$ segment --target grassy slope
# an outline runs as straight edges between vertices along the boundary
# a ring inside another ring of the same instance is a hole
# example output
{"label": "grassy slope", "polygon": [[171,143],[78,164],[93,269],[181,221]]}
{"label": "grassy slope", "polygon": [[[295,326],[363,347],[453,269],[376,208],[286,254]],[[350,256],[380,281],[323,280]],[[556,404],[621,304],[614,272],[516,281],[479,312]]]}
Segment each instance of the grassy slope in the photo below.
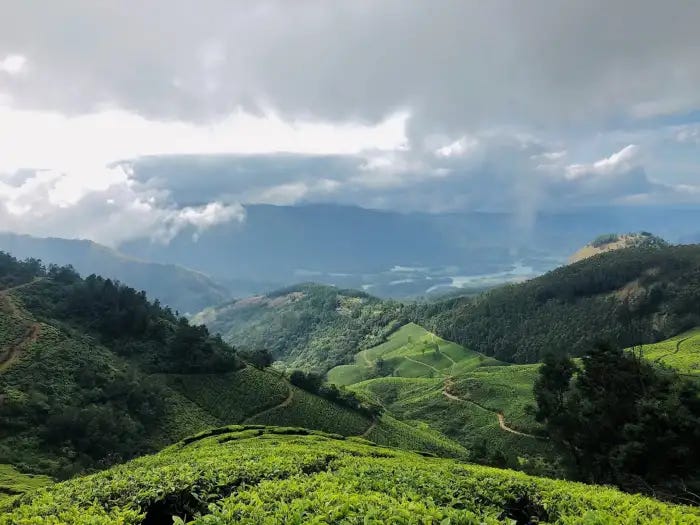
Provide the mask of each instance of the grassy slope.
{"label": "grassy slope", "polygon": [[[415,428],[423,428],[457,442],[475,454],[477,459],[487,461],[510,461],[511,466],[517,466],[519,457],[546,457],[552,460],[555,454],[545,442],[501,429],[496,413],[503,413],[507,426],[526,433],[538,432],[540,428],[525,408],[534,404],[532,385],[539,365],[518,365],[504,366],[496,361],[437,337],[416,324],[409,323],[392,334],[385,343],[358,353],[355,364],[337,367],[329,371],[328,380],[345,385],[383,407],[391,414]],[[380,358],[384,359],[387,377],[374,377],[374,363]],[[461,402],[446,398],[443,392],[447,384],[451,393],[466,401]],[[438,355],[434,351],[436,343],[441,351]]]}
{"label": "grassy slope", "polygon": [[659,343],[643,346],[642,351],[645,358],[675,368],[682,374],[696,376],[700,375],[700,327],[689,331],[667,340]]}
{"label": "grassy slope", "polygon": [[153,456],[147,456],[89,477],[75,479],[23,497],[11,506],[0,507],[0,523],[108,524],[173,523],[173,515],[193,524],[221,525],[235,523],[424,523],[497,524],[521,511],[527,516],[536,515],[544,522],[566,524],[582,523],[649,524],[700,524],[699,509],[665,504],[649,498],[625,494],[609,488],[534,477],[515,472],[465,464],[453,460],[428,458],[396,449],[381,448],[359,440],[298,429],[231,427],[188,439]]}
{"label": "grassy slope", "polygon": [[329,382],[344,386],[356,383],[376,376],[375,367],[378,358],[385,362],[386,369],[382,375],[393,375],[399,377],[440,377],[451,374],[455,371],[463,372],[477,368],[488,360],[477,353],[440,338],[413,323],[408,323],[389,336],[386,342],[358,353],[355,358],[355,364],[336,367],[330,370],[327,375]]}

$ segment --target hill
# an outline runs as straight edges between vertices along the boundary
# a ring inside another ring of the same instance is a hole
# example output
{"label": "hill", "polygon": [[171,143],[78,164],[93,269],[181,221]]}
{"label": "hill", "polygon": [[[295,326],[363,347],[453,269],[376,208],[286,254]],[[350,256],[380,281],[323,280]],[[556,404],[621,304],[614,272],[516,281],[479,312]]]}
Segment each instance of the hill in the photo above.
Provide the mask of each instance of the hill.
{"label": "hill", "polygon": [[52,267],[48,272],[35,261],[20,262],[0,252],[0,464],[13,465],[26,473],[44,473],[61,478],[85,471],[100,469],[137,455],[157,450],[189,434],[225,424],[247,422],[298,425],[346,435],[371,435],[379,442],[456,457],[467,457],[465,448],[434,432],[412,428],[390,418],[375,416],[295,387],[277,372],[261,370],[245,363],[230,346],[167,309],[147,301],[144,294],[95,276],[83,280],[69,268]]}
{"label": "hill", "polygon": [[666,504],[644,497],[624,494],[613,489],[534,477],[518,473],[462,463],[452,460],[428,458],[409,452],[379,447],[363,440],[293,428],[239,426],[216,429],[184,440],[160,452],[85,478],[77,478],[5,504],[0,524],[52,522],[57,524],[158,523],[226,524],[233,523],[495,523],[527,523],[532,516],[547,523],[686,524],[700,523],[699,509]]}
{"label": "hill", "polygon": [[620,234],[607,234],[601,235],[579,250],[569,258],[569,263],[574,263],[601,253],[632,247],[644,247],[665,246],[669,245],[666,241],[647,232]]}
{"label": "hill", "polygon": [[384,408],[389,413],[411,425],[419,422],[459,443],[469,450],[471,460],[554,475],[558,475],[556,453],[539,437],[543,428],[535,422],[528,407],[534,405],[533,386],[539,365],[507,365],[440,338],[413,323],[408,323],[392,334],[385,343],[358,353],[355,364],[335,367],[327,373],[329,382],[345,386]]}
{"label": "hill", "polygon": [[392,301],[384,301],[362,292],[314,284],[302,284],[263,295],[230,302],[217,307],[208,308],[193,317],[193,322],[206,324],[212,332],[221,334],[226,341],[235,341],[239,349],[268,349],[275,359],[282,361],[284,365],[291,368],[327,370],[335,365],[351,362],[358,349],[373,347],[400,325],[397,321],[403,309],[402,304]]}
{"label": "hill", "polygon": [[700,245],[656,246],[626,248],[603,253],[557,269],[524,283],[507,285],[473,297],[458,297],[439,301],[408,303],[381,300],[365,293],[318,285],[302,285],[208,309],[196,316],[195,320],[222,334],[225,340],[237,342],[241,348],[269,348],[283,366],[326,371],[338,365],[354,366],[355,354],[384,342],[393,331],[408,322],[413,322],[448,340],[504,362],[536,363],[546,351],[580,355],[601,339],[623,347],[661,341],[700,325]]}
{"label": "hill", "polygon": [[39,238],[8,233],[0,233],[0,249],[10,253],[19,259],[32,258],[42,259],[46,264],[71,265],[83,276],[94,274],[120,281],[133,288],[146,291],[149,297],[184,313],[194,313],[210,305],[222,303],[231,297],[232,293],[228,286],[223,285],[202,273],[176,265],[149,262],[125,255],[115,250],[87,240],[48,238]]}
{"label": "hill", "polygon": [[503,361],[527,363],[538,361],[545,352],[554,352],[580,355],[597,341],[604,340],[619,346],[653,343],[668,338],[700,325],[700,245],[627,248],[600,254],[560,268],[521,284],[504,286],[474,298],[459,298],[437,303],[415,305],[407,316],[443,337]]}

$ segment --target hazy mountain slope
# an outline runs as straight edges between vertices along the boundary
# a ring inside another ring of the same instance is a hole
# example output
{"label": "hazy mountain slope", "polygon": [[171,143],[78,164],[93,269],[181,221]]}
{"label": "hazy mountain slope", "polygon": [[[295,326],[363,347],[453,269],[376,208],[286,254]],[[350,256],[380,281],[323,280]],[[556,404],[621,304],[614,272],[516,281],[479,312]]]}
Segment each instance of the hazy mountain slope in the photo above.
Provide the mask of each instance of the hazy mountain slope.
{"label": "hazy mountain slope", "polygon": [[602,253],[632,247],[643,247],[666,246],[668,243],[662,239],[647,232],[639,232],[641,233],[615,234],[608,234],[600,235],[590,243],[580,249],[569,258],[569,263],[574,263],[589,257]]}
{"label": "hazy mountain slope", "polygon": [[272,427],[229,427],[189,438],[155,455],[141,458],[99,474],[58,484],[41,493],[29,494],[11,506],[6,505],[0,523],[37,522],[53,519],[52,523],[97,524],[183,523],[221,525],[232,523],[389,523],[526,523],[532,517],[544,523],[689,524],[700,524],[700,513],[697,508],[671,505],[640,496],[630,495],[608,488],[527,476],[519,473],[471,465],[452,460],[429,458],[403,451],[373,446],[369,442],[299,429]]}
{"label": "hazy mountain slope", "polygon": [[527,217],[506,213],[474,213],[448,214],[400,213],[333,205],[282,206],[247,205],[245,222],[217,225],[203,232],[183,230],[167,245],[152,243],[146,239],[124,243],[120,248],[125,253],[149,260],[179,264],[202,271],[218,280],[232,278],[279,283],[283,286],[309,280],[349,288],[362,288],[381,297],[406,297],[424,295],[436,285],[445,292],[465,277],[479,275],[495,276],[506,282],[514,268],[526,268],[528,275],[542,273],[565,261],[570,254],[603,231],[652,231],[673,242],[686,234],[695,233],[700,219],[700,210],[641,207],[585,209],[569,213],[540,213]]}
{"label": "hazy mountain slope", "polygon": [[10,253],[20,259],[31,257],[41,259],[45,264],[71,265],[83,276],[94,274],[118,280],[131,287],[146,291],[150,299],[159,299],[162,303],[180,311],[194,313],[207,306],[221,303],[232,296],[228,288],[203,274],[174,264],[153,263],[129,257],[117,251],[90,241],[53,238],[39,238],[0,232],[0,249]]}

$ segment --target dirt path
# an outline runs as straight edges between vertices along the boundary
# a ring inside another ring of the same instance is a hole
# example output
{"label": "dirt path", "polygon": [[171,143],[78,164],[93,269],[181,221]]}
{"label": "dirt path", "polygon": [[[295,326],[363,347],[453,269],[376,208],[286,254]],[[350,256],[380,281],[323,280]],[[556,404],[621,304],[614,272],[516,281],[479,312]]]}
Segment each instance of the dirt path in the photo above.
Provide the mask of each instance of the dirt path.
{"label": "dirt path", "polygon": [[17,344],[11,346],[7,352],[4,355],[0,356],[0,372],[3,372],[15,363],[24,349],[28,346],[36,342],[40,332],[40,325],[37,323],[33,323],[22,341]]}
{"label": "dirt path", "polygon": [[256,418],[271,412],[277,409],[284,408],[290,405],[293,400],[294,394],[294,390],[292,387],[288,387],[288,397],[279,404],[267,409],[261,411],[245,419],[242,423],[244,424],[249,423]]}
{"label": "dirt path", "polygon": [[675,350],[672,352],[667,353],[660,356],[653,361],[660,364],[661,360],[672,355],[673,355],[677,354],[680,350],[681,344],[686,341],[692,338],[692,336],[689,336],[684,338],[677,341],[676,344]]}
{"label": "dirt path", "polygon": [[[24,349],[28,346],[36,342],[40,332],[40,323],[33,322],[29,327],[25,335],[20,342],[10,346],[3,354],[0,354],[0,372],[4,371],[13,365],[17,360]],[[7,305],[10,315],[19,315],[19,311],[16,305],[8,295],[11,292],[25,287],[35,283],[42,278],[36,278],[31,281],[9,288],[0,291],[0,297],[2,297]]]}
{"label": "dirt path", "polygon": [[466,403],[470,403],[482,409],[495,414],[497,418],[500,429],[513,434],[536,439],[541,439],[540,437],[530,434],[518,431],[506,425],[504,415],[500,412],[486,407],[475,401],[458,397],[450,393],[447,388],[448,383],[447,379],[442,393],[447,398],[454,401]]}
{"label": "dirt path", "polygon": [[377,424],[377,419],[373,419],[371,424],[360,436],[360,437],[365,438],[376,428]]}
{"label": "dirt path", "polygon": [[439,374],[444,376],[445,375],[444,371],[442,371],[438,369],[433,366],[414,359],[408,356],[403,356],[404,359],[411,361],[418,364],[422,365],[431,369]]}

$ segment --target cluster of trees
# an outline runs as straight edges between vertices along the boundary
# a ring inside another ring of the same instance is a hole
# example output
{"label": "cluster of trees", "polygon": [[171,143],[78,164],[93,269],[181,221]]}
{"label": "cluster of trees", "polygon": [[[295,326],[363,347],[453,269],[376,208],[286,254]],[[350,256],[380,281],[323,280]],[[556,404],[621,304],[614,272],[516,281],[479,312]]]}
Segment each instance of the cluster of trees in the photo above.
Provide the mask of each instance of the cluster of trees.
{"label": "cluster of trees", "polygon": [[239,349],[268,348],[275,359],[284,360],[289,366],[307,370],[328,370],[336,365],[351,363],[358,349],[371,347],[384,341],[391,332],[404,324],[403,305],[393,301],[384,301],[355,290],[342,290],[329,286],[305,284],[273,292],[264,301],[229,308],[225,306],[218,311],[216,319],[208,323],[211,328],[223,334],[227,340],[234,340]]}
{"label": "cluster of trees", "polygon": [[404,315],[443,337],[504,361],[517,362],[537,362],[548,352],[581,355],[599,339],[614,342],[620,346],[656,342],[700,324],[700,245],[687,246],[650,246],[625,249],[602,254],[556,270],[525,283],[501,287],[475,298],[458,298],[436,303],[406,306]]}
{"label": "cluster of trees", "polygon": [[29,282],[34,278],[45,274],[46,270],[41,261],[34,259],[29,259],[25,261],[19,261],[7,253],[0,250],[0,289],[5,289],[20,285]]}
{"label": "cluster of trees", "polygon": [[570,473],[586,482],[615,484],[626,490],[647,492],[657,496],[695,504],[700,502],[700,387],[697,382],[680,376],[674,371],[643,359],[639,353],[607,345],[598,345],[584,355],[580,369],[567,357],[547,355],[534,388],[537,407],[536,418],[544,424],[549,436],[567,458]]}
{"label": "cluster of trees", "polygon": [[308,372],[300,370],[293,370],[289,376],[290,382],[306,391],[320,396],[330,401],[358,411],[369,417],[375,417],[381,414],[382,410],[379,406],[360,399],[355,393],[344,388],[339,388],[334,384],[325,383],[323,375],[313,372]]}
{"label": "cluster of trees", "polygon": [[150,302],[143,291],[137,291],[118,282],[93,275],[83,279],[69,266],[62,267],[52,266],[45,272],[45,280],[21,291],[24,305],[38,317],[59,320],[98,336],[101,342],[120,355],[136,361],[141,366],[152,372],[177,372],[190,373],[221,372],[234,369],[239,366],[234,349],[222,341],[220,337],[211,335],[206,327],[193,325],[167,307],[162,307],[158,301]]}

